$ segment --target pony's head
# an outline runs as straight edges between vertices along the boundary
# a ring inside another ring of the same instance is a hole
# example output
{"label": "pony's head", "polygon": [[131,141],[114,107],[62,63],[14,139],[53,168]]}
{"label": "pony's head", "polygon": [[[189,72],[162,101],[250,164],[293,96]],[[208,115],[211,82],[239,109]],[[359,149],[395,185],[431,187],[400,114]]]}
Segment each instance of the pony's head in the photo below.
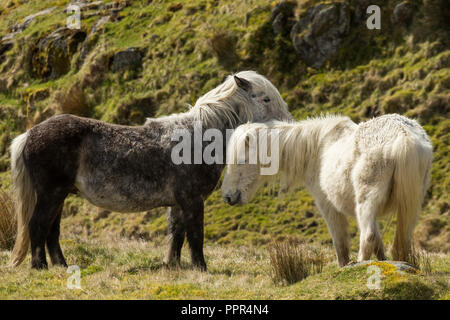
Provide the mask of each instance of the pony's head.
{"label": "pony's head", "polygon": [[[227,145],[227,163],[226,170],[222,186],[222,194],[224,201],[231,205],[240,204],[244,204],[251,200],[260,185],[272,178],[261,174],[261,156],[258,150],[259,142],[258,143],[260,129],[267,129],[266,123],[254,123],[240,126],[234,131]],[[274,154],[271,150],[269,145],[269,153]]]}
{"label": "pony's head", "polygon": [[242,123],[251,122],[261,122],[273,119],[288,121],[293,119],[287,108],[287,105],[282,98],[275,86],[265,77],[253,71],[242,71],[236,74],[228,76],[226,80],[220,85],[199,98],[191,111],[195,114],[196,118],[205,124],[212,127],[222,127],[225,125],[229,127],[235,127]]}

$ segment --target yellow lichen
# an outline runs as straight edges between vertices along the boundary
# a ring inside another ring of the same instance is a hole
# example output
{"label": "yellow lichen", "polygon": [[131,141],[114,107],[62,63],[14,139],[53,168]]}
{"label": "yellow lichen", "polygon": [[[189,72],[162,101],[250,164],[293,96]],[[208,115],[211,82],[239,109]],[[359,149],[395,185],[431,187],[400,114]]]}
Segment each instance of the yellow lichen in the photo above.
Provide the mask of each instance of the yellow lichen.
{"label": "yellow lichen", "polygon": [[398,270],[396,266],[388,262],[384,261],[374,261],[369,264],[369,266],[376,266],[380,268],[382,272],[382,276],[388,281],[390,281],[396,283],[407,279],[406,275]]}

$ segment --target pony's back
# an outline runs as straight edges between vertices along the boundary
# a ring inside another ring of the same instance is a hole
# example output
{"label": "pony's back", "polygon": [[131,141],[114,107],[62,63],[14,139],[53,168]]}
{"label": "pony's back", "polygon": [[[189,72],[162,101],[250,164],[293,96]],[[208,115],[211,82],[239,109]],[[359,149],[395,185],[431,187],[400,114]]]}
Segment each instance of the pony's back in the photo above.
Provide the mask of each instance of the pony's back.
{"label": "pony's back", "polygon": [[424,147],[432,148],[430,141],[425,131],[416,121],[397,114],[387,114],[359,124],[358,128],[356,132],[355,141],[358,147],[362,149],[368,149],[380,147],[386,147],[393,144],[398,137],[403,136],[413,140]]}

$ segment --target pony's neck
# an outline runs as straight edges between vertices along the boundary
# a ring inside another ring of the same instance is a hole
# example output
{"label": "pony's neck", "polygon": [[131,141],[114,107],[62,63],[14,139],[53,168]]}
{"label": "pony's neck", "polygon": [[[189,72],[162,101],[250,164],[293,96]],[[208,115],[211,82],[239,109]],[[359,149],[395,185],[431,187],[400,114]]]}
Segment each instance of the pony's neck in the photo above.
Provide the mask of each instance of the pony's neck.
{"label": "pony's neck", "polygon": [[247,119],[242,119],[234,110],[238,109],[230,105],[233,103],[229,102],[230,106],[224,107],[211,106],[207,105],[197,105],[191,108],[186,114],[191,117],[192,117],[193,121],[197,121],[201,122],[203,129],[207,129],[214,128],[223,131],[227,129],[234,129],[244,122],[248,121],[252,117],[244,117]]}
{"label": "pony's neck", "polygon": [[324,140],[331,132],[340,128],[348,127],[349,121],[352,123],[350,119],[346,117],[326,117],[322,118],[309,119],[294,123],[288,123],[283,125],[279,132],[280,139],[279,140],[280,170],[283,176],[282,179],[287,189],[301,185],[305,185],[309,177],[316,173],[315,167],[320,161],[321,150],[324,144]]}

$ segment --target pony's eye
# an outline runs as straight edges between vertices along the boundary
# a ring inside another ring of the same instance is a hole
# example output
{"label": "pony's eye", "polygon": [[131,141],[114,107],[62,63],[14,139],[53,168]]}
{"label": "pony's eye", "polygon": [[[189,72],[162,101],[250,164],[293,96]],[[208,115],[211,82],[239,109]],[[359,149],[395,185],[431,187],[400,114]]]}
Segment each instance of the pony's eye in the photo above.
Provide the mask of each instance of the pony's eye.
{"label": "pony's eye", "polygon": [[270,98],[268,97],[266,97],[262,100],[267,103],[270,102]]}

